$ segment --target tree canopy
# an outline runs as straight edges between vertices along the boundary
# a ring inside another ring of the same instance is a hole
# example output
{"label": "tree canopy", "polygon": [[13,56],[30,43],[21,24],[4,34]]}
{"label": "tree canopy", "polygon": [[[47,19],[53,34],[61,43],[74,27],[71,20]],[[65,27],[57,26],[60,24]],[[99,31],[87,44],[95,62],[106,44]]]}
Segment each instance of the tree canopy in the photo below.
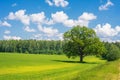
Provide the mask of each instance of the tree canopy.
{"label": "tree canopy", "polygon": [[109,61],[111,61],[116,60],[120,58],[120,43],[116,42],[117,43],[112,43],[104,42],[106,50],[106,53],[105,53],[101,55],[103,59],[105,59]]}
{"label": "tree canopy", "polygon": [[65,42],[63,50],[64,52],[69,58],[71,57],[75,58],[73,57],[79,56],[80,58],[80,62],[84,62],[83,61],[84,56],[88,55],[92,55],[103,54],[101,53],[105,52],[105,48],[103,44],[100,40],[96,35],[95,31],[89,28],[85,27],[78,26],[74,26],[72,29],[64,33],[64,38]]}

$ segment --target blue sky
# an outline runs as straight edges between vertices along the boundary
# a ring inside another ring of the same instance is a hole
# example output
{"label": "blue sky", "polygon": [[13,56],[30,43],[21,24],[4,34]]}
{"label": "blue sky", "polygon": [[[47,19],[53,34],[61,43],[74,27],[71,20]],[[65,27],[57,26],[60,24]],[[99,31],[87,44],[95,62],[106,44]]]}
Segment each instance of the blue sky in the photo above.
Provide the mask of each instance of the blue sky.
{"label": "blue sky", "polygon": [[28,0],[0,0],[0,40],[4,40],[15,39],[17,40],[22,39],[29,39],[48,40],[62,40],[63,38],[63,33],[71,29],[74,25],[86,26],[95,30],[97,34],[100,38],[101,40],[106,41],[112,42],[116,41],[120,41],[120,16],[119,18],[120,12],[120,1],[118,0]]}

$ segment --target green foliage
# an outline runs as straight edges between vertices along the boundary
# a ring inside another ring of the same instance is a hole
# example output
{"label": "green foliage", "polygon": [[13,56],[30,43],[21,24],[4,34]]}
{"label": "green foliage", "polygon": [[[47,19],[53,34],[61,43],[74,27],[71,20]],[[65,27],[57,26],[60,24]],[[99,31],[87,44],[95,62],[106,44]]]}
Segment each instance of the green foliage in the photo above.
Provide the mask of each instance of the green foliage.
{"label": "green foliage", "polygon": [[107,50],[105,54],[102,55],[103,58],[109,60],[107,61],[111,61],[116,60],[120,58],[120,48],[115,45],[116,44],[110,43],[105,43],[106,50]]}
{"label": "green foliage", "polygon": [[32,54],[30,53],[35,54],[62,54],[63,52],[62,47],[63,49],[63,41],[58,41],[60,40],[56,41],[52,41],[54,40],[49,41],[43,40],[1,40],[0,43],[0,52],[13,52],[24,53],[28,53]]}
{"label": "green foliage", "polygon": [[114,42],[116,43],[111,43],[115,45],[120,49],[120,42]]}
{"label": "green foliage", "polygon": [[103,44],[96,35],[95,31],[89,28],[85,27],[76,26],[74,27],[70,30],[64,33],[64,37],[65,43],[63,49],[64,52],[69,58],[72,57],[80,56],[80,60],[81,62],[83,61],[83,57],[87,55],[91,55],[96,54],[94,55],[100,54],[106,51],[105,50],[105,49]]}

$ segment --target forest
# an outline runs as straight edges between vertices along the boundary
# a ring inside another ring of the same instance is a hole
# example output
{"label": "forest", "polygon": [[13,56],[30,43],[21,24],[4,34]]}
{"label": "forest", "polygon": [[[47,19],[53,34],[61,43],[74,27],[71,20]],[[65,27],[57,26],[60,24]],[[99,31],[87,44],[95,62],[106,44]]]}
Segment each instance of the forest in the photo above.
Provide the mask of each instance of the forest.
{"label": "forest", "polygon": [[59,40],[57,41],[52,41],[54,40],[49,41],[45,40],[1,40],[0,43],[0,52],[9,52],[14,53],[12,52],[23,53],[28,53],[32,54],[30,53],[35,54],[62,54],[63,52],[63,48],[62,50],[64,42]]}
{"label": "forest", "polygon": [[[52,41],[48,40],[0,40],[0,52],[9,52],[14,53],[12,52],[22,53],[37,54],[63,54],[64,41],[56,40],[50,40]],[[113,45],[119,48],[120,50],[120,42],[111,43],[107,42],[103,42],[106,48],[108,49],[110,46],[111,45]]]}

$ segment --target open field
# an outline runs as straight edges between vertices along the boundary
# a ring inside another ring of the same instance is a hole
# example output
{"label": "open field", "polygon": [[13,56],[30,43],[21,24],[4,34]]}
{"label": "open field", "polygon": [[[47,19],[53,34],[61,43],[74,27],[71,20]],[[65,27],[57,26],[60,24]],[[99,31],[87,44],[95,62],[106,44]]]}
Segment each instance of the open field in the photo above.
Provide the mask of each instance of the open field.
{"label": "open field", "polygon": [[109,62],[109,63],[103,60],[100,60],[100,59],[93,56],[88,56],[84,58],[85,63],[79,63],[79,58],[73,59],[68,59],[66,56],[62,55],[50,55],[26,54],[10,54],[0,53],[0,80],[116,80],[118,77],[119,70],[118,69],[119,65],[119,61],[111,62]]}

